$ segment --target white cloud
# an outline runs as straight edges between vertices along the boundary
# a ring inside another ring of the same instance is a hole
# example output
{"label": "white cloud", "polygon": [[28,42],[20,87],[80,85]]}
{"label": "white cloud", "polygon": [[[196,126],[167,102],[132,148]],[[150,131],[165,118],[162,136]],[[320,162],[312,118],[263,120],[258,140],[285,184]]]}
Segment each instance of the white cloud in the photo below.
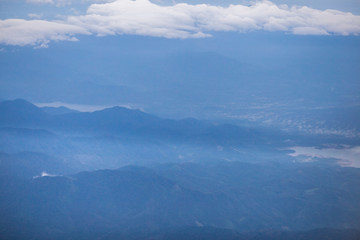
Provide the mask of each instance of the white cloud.
{"label": "white cloud", "polygon": [[302,35],[329,35],[329,34],[326,30],[313,27],[296,27],[293,29],[293,33],[295,34]]}
{"label": "white cloud", "polygon": [[321,149],[313,147],[293,147],[289,149],[294,151],[288,155],[295,157],[303,156],[310,157],[310,159],[306,159],[306,161],[312,161],[316,158],[324,159],[329,158],[339,159],[338,163],[342,166],[347,167],[355,167],[360,168],[360,146],[352,147],[326,148],[321,148]]}
{"label": "white cloud", "polygon": [[[285,5],[277,5],[267,0],[253,3],[249,5],[231,5],[227,7],[215,6],[204,4],[193,5],[185,3],[175,4],[171,6],[161,6],[153,3],[148,0],[119,0],[105,3],[93,4],[88,8],[86,15],[78,16],[69,16],[61,23],[47,22],[43,21],[42,24],[48,27],[44,29],[36,27],[39,22],[25,22],[34,32],[26,31],[25,41],[21,37],[24,32],[18,32],[14,25],[10,34],[4,39],[4,27],[0,26],[1,37],[0,42],[8,44],[22,45],[53,40],[70,40],[69,36],[75,34],[91,33],[99,36],[125,34],[131,34],[172,38],[190,38],[209,37],[211,32],[220,31],[228,31],[245,32],[254,30],[277,31],[283,31],[295,34],[312,35],[358,35],[360,31],[360,17],[352,14],[334,10],[318,10],[307,7],[289,7]],[[18,24],[25,25],[24,20],[16,20]],[[29,35],[36,41],[32,42]],[[38,33],[41,37],[36,37]]]}
{"label": "white cloud", "polygon": [[231,5],[227,7],[213,6],[205,4],[193,5],[183,3],[170,6],[159,6],[147,0],[119,0],[114,2],[103,4],[94,4],[89,7],[86,15],[77,17],[69,17],[68,21],[73,24],[82,26],[99,35],[132,34],[158,36],[172,38],[178,38],[201,37],[209,36],[208,31],[233,31],[244,32],[252,30],[283,31],[291,32],[295,34],[308,34],[317,35],[338,34],[343,35],[356,34],[360,33],[360,17],[351,14],[333,10],[322,11],[305,7],[294,7],[290,8],[285,5],[278,6],[269,1],[257,2],[250,6],[240,5]]}
{"label": "white cloud", "polygon": [[7,19],[9,20],[0,20],[0,43],[11,45],[18,45],[22,46],[27,45],[33,45],[39,47],[47,47],[48,41],[61,41],[65,40],[70,41],[74,41],[78,40],[73,36],[76,34],[88,34],[88,31],[78,26],[71,25],[64,23],[53,22],[41,20],[39,20]]}
{"label": "white cloud", "polygon": [[61,175],[50,174],[44,171],[43,171],[40,176],[34,176],[33,179],[39,178],[42,177],[52,177],[63,176]]}
{"label": "white cloud", "polygon": [[139,0],[135,1],[127,0],[122,0],[105,4],[94,4],[90,6],[85,16],[68,17],[68,22],[75,25],[81,26],[88,29],[99,36],[121,34],[131,34],[163,37],[170,38],[204,37],[208,35],[201,32],[199,28],[195,26],[196,20],[186,12],[179,10],[177,5],[170,7],[162,7],[145,0]]}

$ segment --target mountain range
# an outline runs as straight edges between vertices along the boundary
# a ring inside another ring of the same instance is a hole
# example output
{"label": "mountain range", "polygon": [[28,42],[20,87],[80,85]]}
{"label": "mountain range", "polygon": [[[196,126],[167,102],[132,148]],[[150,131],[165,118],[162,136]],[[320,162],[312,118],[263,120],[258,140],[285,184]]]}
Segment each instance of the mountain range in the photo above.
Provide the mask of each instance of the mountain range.
{"label": "mountain range", "polygon": [[358,168],[339,166],[338,161],[330,158],[319,161],[312,159],[299,160],[291,156],[289,147],[304,144],[313,145],[347,143],[356,146],[359,139],[320,134],[306,134],[269,128],[193,119],[165,119],[139,110],[117,107],[91,112],[81,112],[68,109],[40,108],[22,99],[0,102],[0,176],[1,180],[0,211],[0,235],[13,239],[185,239],[189,236],[203,239],[312,239],[328,236],[332,239],[355,239],[359,236],[360,216],[359,208],[360,194],[357,187],[360,183],[360,173]]}
{"label": "mountain range", "polygon": [[[193,119],[183,119],[177,120],[161,118],[145,112],[121,107],[114,107],[92,112],[79,112],[64,108],[59,112],[50,108],[40,108],[22,99],[0,102],[0,152],[8,154],[14,154],[30,152],[46,155],[53,159],[58,159],[57,164],[61,163],[65,166],[61,169],[74,169],[65,172],[68,173],[85,170],[93,170],[107,168],[113,169],[130,164],[148,164],[163,162],[190,161],[236,160],[249,161],[262,161],[266,159],[273,161],[289,161],[289,152],[285,149],[297,145],[321,147],[325,144],[346,144],[352,146],[357,146],[360,140],[356,137],[350,137],[328,134],[309,134],[264,127],[259,127]],[[54,174],[62,174],[58,167],[51,168],[43,166],[35,175],[40,175],[42,171],[49,171]]]}
{"label": "mountain range", "polygon": [[303,230],[309,230],[317,228],[356,229],[360,223],[358,203],[360,198],[360,192],[356,190],[360,180],[359,169],[324,166],[295,164],[296,165],[228,163],[223,162],[215,164],[162,164],[149,168],[129,166],[114,170],[100,170],[92,172],[81,172],[73,175],[57,176],[41,176],[26,180],[22,180],[17,177],[2,177],[1,214],[1,236],[27,236],[31,239],[60,237],[70,233],[100,234],[103,238],[108,234],[125,234],[133,232],[148,233],[187,226],[197,227],[208,226],[244,232],[264,230]]}

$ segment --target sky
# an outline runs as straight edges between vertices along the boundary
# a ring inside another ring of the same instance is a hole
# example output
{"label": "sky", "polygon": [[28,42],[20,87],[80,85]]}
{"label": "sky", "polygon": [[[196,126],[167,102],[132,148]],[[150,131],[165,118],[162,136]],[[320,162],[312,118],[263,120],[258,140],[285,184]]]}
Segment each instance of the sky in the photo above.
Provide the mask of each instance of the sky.
{"label": "sky", "polygon": [[0,44],[11,46],[32,46],[36,48],[45,48],[55,41],[78,41],[80,36],[91,36],[95,37],[127,35],[135,35],[157,37],[172,39],[206,38],[211,37],[218,32],[232,32],[245,33],[253,31],[283,32],[299,35],[338,35],[347,36],[360,34],[359,2],[354,0],[310,1],[305,0],[289,1],[219,1],[198,1],[134,0],[0,0]]}
{"label": "sky", "polygon": [[[360,83],[358,79],[360,68],[360,3],[356,0],[275,0],[271,1],[217,0],[55,0],[0,0],[0,100],[22,98],[38,104],[64,103],[68,106],[129,106],[167,117],[230,117],[239,118],[243,116],[268,122],[283,121],[277,114],[288,115],[291,108],[293,117],[303,125],[303,109],[344,109],[345,113],[330,110],[333,115],[326,113],[326,122],[347,115],[341,121],[352,127],[358,118],[352,109],[360,105]],[[308,111],[310,115],[319,118],[320,111],[312,112]]]}

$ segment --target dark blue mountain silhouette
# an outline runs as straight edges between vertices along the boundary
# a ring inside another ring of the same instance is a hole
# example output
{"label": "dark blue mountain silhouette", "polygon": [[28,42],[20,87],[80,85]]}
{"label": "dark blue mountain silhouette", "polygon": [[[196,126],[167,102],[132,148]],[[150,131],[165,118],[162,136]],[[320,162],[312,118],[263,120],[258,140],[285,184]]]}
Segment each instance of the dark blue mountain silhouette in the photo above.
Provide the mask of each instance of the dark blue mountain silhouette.
{"label": "dark blue mountain silhouette", "polygon": [[47,118],[47,114],[39,108],[23,99],[18,99],[11,101],[4,101],[0,102],[0,125],[9,127],[10,126],[18,127],[31,126],[36,126],[41,124]]}

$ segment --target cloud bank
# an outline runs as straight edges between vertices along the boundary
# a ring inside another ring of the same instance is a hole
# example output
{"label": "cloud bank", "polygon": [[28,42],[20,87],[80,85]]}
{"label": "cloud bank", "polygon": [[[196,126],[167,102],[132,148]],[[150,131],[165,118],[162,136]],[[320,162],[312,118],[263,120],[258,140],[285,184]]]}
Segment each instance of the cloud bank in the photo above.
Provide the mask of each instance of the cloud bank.
{"label": "cloud bank", "polygon": [[65,23],[40,20],[7,19],[9,20],[0,20],[0,43],[10,45],[18,45],[22,46],[27,45],[34,45],[40,47],[47,47],[47,44],[51,41],[61,41],[65,40],[70,41],[74,41],[78,40],[73,36],[76,34],[91,34],[88,30],[78,26]]}
{"label": "cloud bank", "polygon": [[77,16],[69,16],[60,22],[36,20],[9,19],[0,21],[0,43],[12,45],[45,45],[52,40],[75,40],[74,35],[79,34],[93,34],[99,36],[129,34],[170,38],[191,38],[210,37],[212,32],[223,31],[245,32],[257,30],[274,31],[282,31],[294,34],[309,35],[358,35],[360,31],[360,16],[335,10],[317,10],[305,6],[301,7],[297,6],[277,5],[267,0],[253,3],[249,5],[232,5],[225,7],[203,4],[193,5],[185,3],[181,3],[170,6],[160,6],[147,0],[118,0],[111,2],[90,5],[85,15]]}
{"label": "cloud bank", "polygon": [[306,159],[306,161],[313,161],[317,158],[322,159],[331,158],[338,159],[339,166],[348,167],[353,167],[360,168],[360,146],[349,148],[350,147],[337,148],[322,148],[322,149],[311,147],[294,147],[289,149],[293,151],[293,153],[288,154],[293,157],[297,157],[302,156],[308,157],[311,159]]}

